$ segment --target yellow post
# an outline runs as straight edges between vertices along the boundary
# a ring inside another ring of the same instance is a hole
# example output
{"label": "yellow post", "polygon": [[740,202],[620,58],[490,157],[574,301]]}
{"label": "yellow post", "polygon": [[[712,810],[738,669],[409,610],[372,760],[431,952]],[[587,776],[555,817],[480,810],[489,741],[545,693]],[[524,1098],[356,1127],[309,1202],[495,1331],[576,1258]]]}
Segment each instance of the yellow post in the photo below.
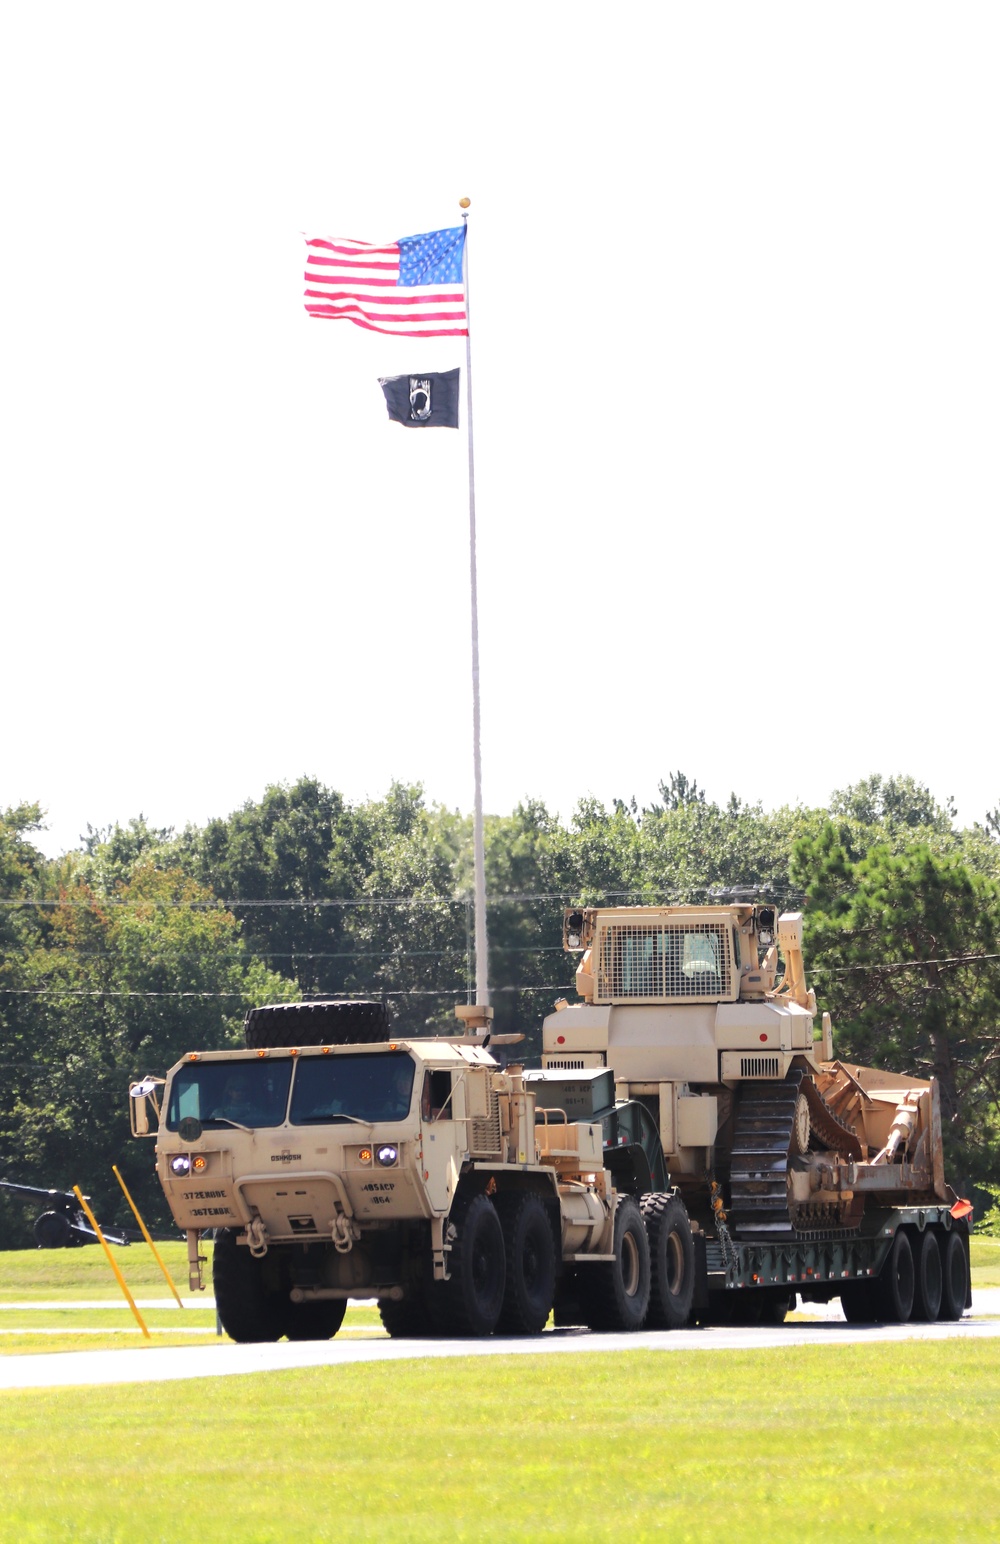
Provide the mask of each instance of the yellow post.
{"label": "yellow post", "polygon": [[112,1169],[119,1183],[127,1201],[138,1223],[144,1237],[152,1252],[161,1271],[177,1302],[179,1307],[183,1308],[184,1304],[168,1271],[149,1233],[129,1191],[116,1165],[112,1165]]}
{"label": "yellow post", "polygon": [[73,1190],[95,1233],[103,1249],[121,1288],[142,1331],[147,1340],[151,1339],[150,1333],[138,1309],[130,1291],[93,1214],[78,1186],[74,1185]]}

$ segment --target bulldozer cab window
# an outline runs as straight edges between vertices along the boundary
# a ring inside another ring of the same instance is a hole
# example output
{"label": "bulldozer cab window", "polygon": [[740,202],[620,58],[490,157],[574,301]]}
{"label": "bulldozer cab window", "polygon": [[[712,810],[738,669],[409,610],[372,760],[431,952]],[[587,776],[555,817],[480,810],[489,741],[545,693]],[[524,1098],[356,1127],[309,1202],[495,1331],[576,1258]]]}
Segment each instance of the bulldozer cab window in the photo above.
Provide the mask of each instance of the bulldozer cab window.
{"label": "bulldozer cab window", "polygon": [[724,932],[717,926],[650,926],[630,925],[608,928],[603,934],[600,967],[602,992],[614,998],[679,998],[719,996],[729,991],[729,962]]}
{"label": "bulldozer cab window", "polygon": [[682,975],[690,981],[711,974],[717,979],[721,976],[720,965],[721,939],[719,934],[712,932],[699,932],[683,934]]}
{"label": "bulldozer cab window", "polygon": [[166,1123],[169,1130],[176,1130],[184,1118],[193,1117],[206,1129],[222,1129],[233,1124],[254,1128],[279,1126],[284,1123],[292,1068],[291,1062],[254,1061],[250,1062],[202,1062],[189,1064],[176,1074],[172,1083]]}
{"label": "bulldozer cab window", "polygon": [[303,1058],[298,1062],[290,1112],[291,1124],[302,1125],[358,1121],[370,1123],[403,1120],[409,1114],[414,1078],[414,1064],[406,1053],[362,1053],[339,1056]]}

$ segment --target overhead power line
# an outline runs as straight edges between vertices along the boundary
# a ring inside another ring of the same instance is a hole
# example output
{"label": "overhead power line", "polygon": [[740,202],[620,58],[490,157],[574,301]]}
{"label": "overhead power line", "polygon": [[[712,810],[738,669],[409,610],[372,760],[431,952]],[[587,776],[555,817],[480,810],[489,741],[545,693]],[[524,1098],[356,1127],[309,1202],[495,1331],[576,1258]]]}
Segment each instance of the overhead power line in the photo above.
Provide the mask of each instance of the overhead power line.
{"label": "overhead power line", "polygon": [[[56,986],[37,988],[0,988],[0,996],[47,996],[98,998],[185,999],[214,999],[246,1002],[248,994],[237,992],[217,992],[190,990],[144,991],[113,989],[67,988]],[[337,992],[337,1000],[359,999],[364,1000],[372,996],[394,998],[433,997],[462,998],[469,990],[465,982],[448,989],[384,989],[373,987],[367,992]],[[490,989],[502,993],[559,991],[564,992],[575,990],[572,986],[552,985],[515,984]],[[331,995],[310,993],[294,1001],[327,1001]]]}
{"label": "overhead power line", "polygon": [[[222,898],[206,901],[180,901],[149,898],[137,900],[97,896],[86,899],[26,897],[0,900],[0,907],[12,909],[25,908],[58,909],[64,907],[87,909],[181,909],[210,911],[236,909],[305,909],[441,907],[472,908],[472,897],[296,898],[266,898],[260,899]],[[639,889],[597,892],[585,902],[576,902],[577,892],[515,892],[487,895],[487,904],[491,906],[556,902],[566,905],[578,904],[589,907],[603,901],[657,906],[690,903],[695,896],[712,897],[715,886],[690,886],[684,890],[648,896]],[[785,903],[804,902],[805,896],[797,892],[783,891]]]}

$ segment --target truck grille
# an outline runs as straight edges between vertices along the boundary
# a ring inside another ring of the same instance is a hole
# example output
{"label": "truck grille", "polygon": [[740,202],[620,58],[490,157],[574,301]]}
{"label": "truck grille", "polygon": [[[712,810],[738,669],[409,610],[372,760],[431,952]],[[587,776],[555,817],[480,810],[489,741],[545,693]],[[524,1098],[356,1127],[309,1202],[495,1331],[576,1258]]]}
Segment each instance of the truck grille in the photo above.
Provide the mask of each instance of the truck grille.
{"label": "truck grille", "polygon": [[599,931],[595,952],[597,979],[596,997],[600,1001],[720,999],[731,998],[731,956],[728,930],[721,921],[701,922],[679,919],[675,922],[610,923]]}

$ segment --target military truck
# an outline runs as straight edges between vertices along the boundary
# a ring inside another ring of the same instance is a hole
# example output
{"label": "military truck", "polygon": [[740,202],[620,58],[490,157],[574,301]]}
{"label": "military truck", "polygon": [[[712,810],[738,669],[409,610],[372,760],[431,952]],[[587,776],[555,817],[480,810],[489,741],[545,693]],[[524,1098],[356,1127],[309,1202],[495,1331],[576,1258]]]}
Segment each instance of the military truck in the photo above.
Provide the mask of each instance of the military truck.
{"label": "military truck", "polygon": [[937,1084],[835,1061],[829,1015],[820,1018],[803,970],[801,917],[758,903],[704,907],[573,909],[564,916],[564,947],[581,952],[577,1005],[562,1000],[544,1021],[542,1068],[502,1067],[494,1054],[522,1036],[490,1036],[490,1010],[460,1007],[463,1036],[394,1041],[382,1003],[302,1003],[259,1008],[247,1015],[246,1051],[190,1052],[163,1078],[132,1086],[133,1131],[156,1136],[158,1173],[176,1222],[187,1234],[192,1289],[203,1286],[201,1238],[216,1230],[213,1277],[222,1324],[236,1340],[325,1337],[337,1332],[349,1297],[375,1297],[390,1335],[538,1333],[554,1309],[556,1323],[620,1330],[719,1322],[780,1323],[796,1294],[811,1302],[839,1297],[849,1320],[958,1319],[969,1302],[968,1207],[945,1182]]}
{"label": "military truck", "polygon": [[[187,1237],[191,1289],[204,1286],[202,1238],[215,1229],[213,1276],[218,1311],[226,1332],[241,1342],[326,1337],[337,1333],[349,1297],[377,1298],[383,1324],[392,1336],[539,1334],[560,1292],[586,1325],[632,1331],[646,1322],[680,1324],[689,1317],[693,1288],[691,1231],[682,1202],[666,1188],[659,1138],[646,1112],[624,1101],[611,1112],[621,1137],[610,1169],[606,1158],[598,1079],[591,1078],[591,1118],[570,1119],[553,1073],[532,1082],[517,1064],[502,1068],[489,1046],[489,1010],[459,1008],[464,1034],[436,1039],[392,1040],[382,1004],[305,1003],[252,1010],[247,1019],[247,1050],[187,1053],[164,1078],[146,1078],[130,1087],[133,1133],[155,1136],[157,1171],[174,1218]],[[614,1170],[642,1174],[642,1199],[614,1183]]]}
{"label": "military truck", "polygon": [[550,1074],[613,1071],[617,1101],[640,1102],[657,1128],[670,1177],[692,1218],[696,1257],[695,1313],[703,1322],[781,1320],[795,1294],[810,1302],[840,1298],[848,1320],[956,1319],[970,1305],[968,1260],[969,1207],[945,1180],[938,1083],[835,1060],[830,1015],[820,1014],[804,973],[801,913],[778,915],[771,904],[735,901],[719,905],[569,909],[564,916],[564,948],[583,955],[576,973],[578,1004],[560,1000],[543,1025],[543,1066]]}

